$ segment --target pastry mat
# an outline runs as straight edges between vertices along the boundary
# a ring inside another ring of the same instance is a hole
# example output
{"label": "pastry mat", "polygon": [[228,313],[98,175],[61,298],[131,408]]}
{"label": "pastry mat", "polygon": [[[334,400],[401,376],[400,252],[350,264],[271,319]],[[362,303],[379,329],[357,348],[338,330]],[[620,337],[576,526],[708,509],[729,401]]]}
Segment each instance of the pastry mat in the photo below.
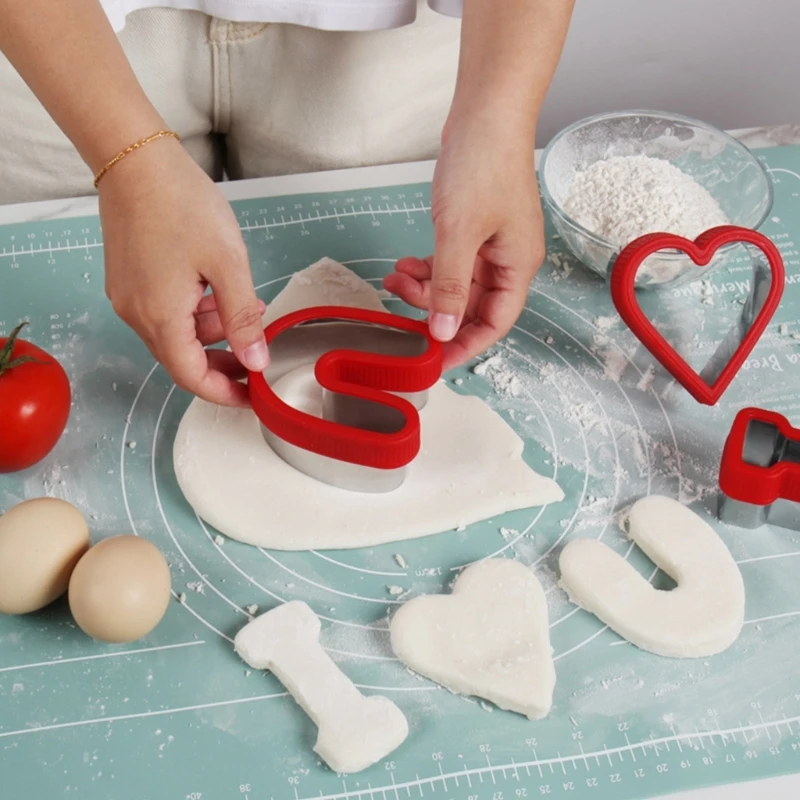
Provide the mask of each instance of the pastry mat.
{"label": "pastry mat", "polygon": [[[800,147],[763,150],[776,184],[776,203],[764,230],[781,246],[790,282],[777,317],[719,407],[703,408],[652,371],[652,361],[614,315],[607,287],[579,269],[548,231],[549,256],[515,331],[476,371],[460,370],[454,390],[484,396],[526,440],[532,466],[558,480],[568,498],[557,506],[518,512],[427,539],[349,552],[288,553],[255,549],[220,537],[195,517],[178,490],[172,467],[172,440],[189,398],[174,387],[131,332],[115,318],[103,294],[102,251],[97,218],[34,222],[0,227],[0,331],[8,332],[21,317],[31,318],[27,335],[59,356],[74,380],[75,404],[68,432],[48,462],[25,474],[0,478],[0,508],[43,493],[62,497],[82,507],[97,538],[131,530],[152,540],[167,554],[178,594],[161,626],[145,640],[125,647],[95,644],[74,628],[63,603],[24,619],[0,617],[0,796],[5,800],[67,796],[90,800],[395,800],[436,797],[446,800],[514,800],[541,796],[629,800],[711,784],[763,777],[800,769],[800,687],[797,680],[797,643],[800,632],[800,534],[778,529],[747,531],[717,526],[742,568],[747,588],[747,624],[737,645],[718,658],[683,663],[638,652],[568,602],[555,584],[558,550],[572,537],[602,537],[663,588],[669,584],[619,533],[618,518],[632,501],[652,491],[679,498],[704,514],[714,505],[717,463],[737,408],[753,403],[800,418]],[[558,680],[551,718],[536,723],[451,694],[408,673],[389,652],[386,616],[403,596],[446,589],[459,567],[487,556],[514,557],[534,565],[548,592]],[[384,692],[405,710],[413,733],[399,751],[365,773],[343,778],[326,770],[311,752],[316,731],[271,675],[248,671],[229,644],[253,604],[264,610],[291,598],[305,599],[323,619],[323,642],[350,677],[367,693]],[[327,254],[376,283],[399,255],[427,252],[432,244],[427,184],[235,202],[261,297],[269,301],[295,272]],[[750,271],[744,260],[710,281],[644,299],[670,339],[703,364],[735,314]]]}

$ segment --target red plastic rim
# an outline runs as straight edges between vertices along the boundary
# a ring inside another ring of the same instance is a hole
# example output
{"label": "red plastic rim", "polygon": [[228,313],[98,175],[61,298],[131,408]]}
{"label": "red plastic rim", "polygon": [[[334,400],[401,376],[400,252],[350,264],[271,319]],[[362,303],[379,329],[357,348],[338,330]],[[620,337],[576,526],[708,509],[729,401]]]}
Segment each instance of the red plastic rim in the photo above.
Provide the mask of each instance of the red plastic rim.
{"label": "red plastic rim", "polygon": [[[714,405],[726,390],[765,330],[780,303],[785,283],[785,270],[780,252],[771,240],[757,231],[736,226],[721,226],[705,232],[694,241],[670,234],[654,233],[639,238],[626,246],[617,258],[611,274],[610,288],[613,301],[623,320],[648,350],[699,403]],[[736,352],[712,385],[708,384],[674,349],[656,329],[641,309],[636,298],[635,279],[639,268],[646,258],[661,250],[673,249],[685,252],[698,266],[708,266],[718,248],[731,243],[747,243],[760,249],[768,260],[772,275],[768,297],[752,326],[742,340]]]}
{"label": "red plastic rim", "polygon": [[730,498],[759,506],[765,506],[782,499],[800,503],[800,464],[787,461],[777,463],[769,467],[765,467],[748,463],[743,457],[746,438],[751,422],[761,422],[773,426],[782,437],[793,442],[800,442],[800,429],[793,427],[785,417],[775,412],[750,407],[741,410],[736,416],[724,447],[719,478],[720,489]]}
{"label": "red plastic rim", "polygon": [[393,393],[413,393],[427,391],[441,378],[443,358],[442,345],[432,338],[427,323],[384,312],[337,306],[319,306],[293,312],[272,322],[263,333],[268,344],[290,328],[314,321],[343,321],[380,326],[423,336],[429,345],[423,354],[416,356],[392,356],[349,350],[333,350],[322,356],[316,363],[315,376],[320,385],[327,390],[393,407],[403,415],[405,423],[399,431],[391,433],[377,433],[318,418],[290,406],[275,394],[262,373],[250,372],[248,380],[250,402],[261,423],[278,437],[300,448],[341,461],[381,469],[397,469],[410,463],[419,452],[421,435],[419,413],[411,403]]}

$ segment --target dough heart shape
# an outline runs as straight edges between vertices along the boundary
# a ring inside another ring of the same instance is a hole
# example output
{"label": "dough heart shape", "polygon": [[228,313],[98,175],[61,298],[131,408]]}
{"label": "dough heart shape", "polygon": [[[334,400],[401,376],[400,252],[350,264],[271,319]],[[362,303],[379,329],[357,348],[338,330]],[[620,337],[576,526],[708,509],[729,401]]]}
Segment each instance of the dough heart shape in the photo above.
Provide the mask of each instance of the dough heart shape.
{"label": "dough heart shape", "polygon": [[675,580],[679,586],[671,591],[658,591],[623,557],[601,542],[587,539],[570,542],[560,555],[561,584],[575,604],[592,613],[621,636],[643,650],[667,657],[706,657],[723,651],[736,640],[743,626],[745,606],[745,589],[739,568],[721,538],[703,519],[677,501],[663,496],[649,496],[636,502],[629,513],[628,524],[631,538],[651,560]]}
{"label": "dough heart shape", "polygon": [[410,600],[396,614],[391,623],[391,641],[394,652],[409,668],[457,693],[482,697],[503,709],[518,712],[532,719],[541,719],[550,712],[556,678],[550,642],[546,597],[540,583],[531,569],[518,562],[505,559],[490,559],[469,567],[459,577],[450,595],[427,595]]}
{"label": "dough heart shape", "polygon": [[[780,252],[770,239],[756,231],[735,226],[720,226],[707,231],[693,241],[672,234],[654,233],[641,237],[628,245],[617,258],[612,271],[610,289],[614,303],[621,317],[646,348],[683,387],[700,403],[713,406],[726,390],[765,330],[780,303],[785,285],[785,270]],[[731,243],[746,243],[759,249],[766,256],[772,276],[767,296],[754,298],[762,306],[727,363],[710,385],[683,359],[657,330],[641,309],[635,294],[635,280],[637,271],[646,258],[659,251],[672,249],[684,252],[699,266],[707,266],[720,248]]]}

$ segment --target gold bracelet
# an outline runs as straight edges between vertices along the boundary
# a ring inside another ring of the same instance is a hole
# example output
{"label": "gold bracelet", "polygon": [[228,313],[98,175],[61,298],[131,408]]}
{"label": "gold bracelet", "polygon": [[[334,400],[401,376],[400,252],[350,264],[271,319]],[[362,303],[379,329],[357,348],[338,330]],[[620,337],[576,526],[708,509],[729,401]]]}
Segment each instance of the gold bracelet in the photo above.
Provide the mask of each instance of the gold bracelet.
{"label": "gold bracelet", "polygon": [[158,139],[165,137],[170,137],[175,138],[179,143],[181,140],[179,134],[171,130],[161,130],[151,135],[135,142],[121,151],[112,159],[98,172],[94,178],[94,187],[96,189],[101,179],[111,168],[125,157],[136,150]]}

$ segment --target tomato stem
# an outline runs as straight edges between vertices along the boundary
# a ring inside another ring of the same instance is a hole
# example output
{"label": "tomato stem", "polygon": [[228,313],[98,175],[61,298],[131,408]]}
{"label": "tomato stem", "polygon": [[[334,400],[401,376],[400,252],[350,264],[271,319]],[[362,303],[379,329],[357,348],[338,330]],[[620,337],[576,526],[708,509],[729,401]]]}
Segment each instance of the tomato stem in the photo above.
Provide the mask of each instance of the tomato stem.
{"label": "tomato stem", "polygon": [[45,363],[31,356],[23,356],[12,360],[13,350],[18,336],[21,331],[29,322],[23,321],[12,331],[5,344],[0,352],[0,378],[6,372],[25,363]]}

